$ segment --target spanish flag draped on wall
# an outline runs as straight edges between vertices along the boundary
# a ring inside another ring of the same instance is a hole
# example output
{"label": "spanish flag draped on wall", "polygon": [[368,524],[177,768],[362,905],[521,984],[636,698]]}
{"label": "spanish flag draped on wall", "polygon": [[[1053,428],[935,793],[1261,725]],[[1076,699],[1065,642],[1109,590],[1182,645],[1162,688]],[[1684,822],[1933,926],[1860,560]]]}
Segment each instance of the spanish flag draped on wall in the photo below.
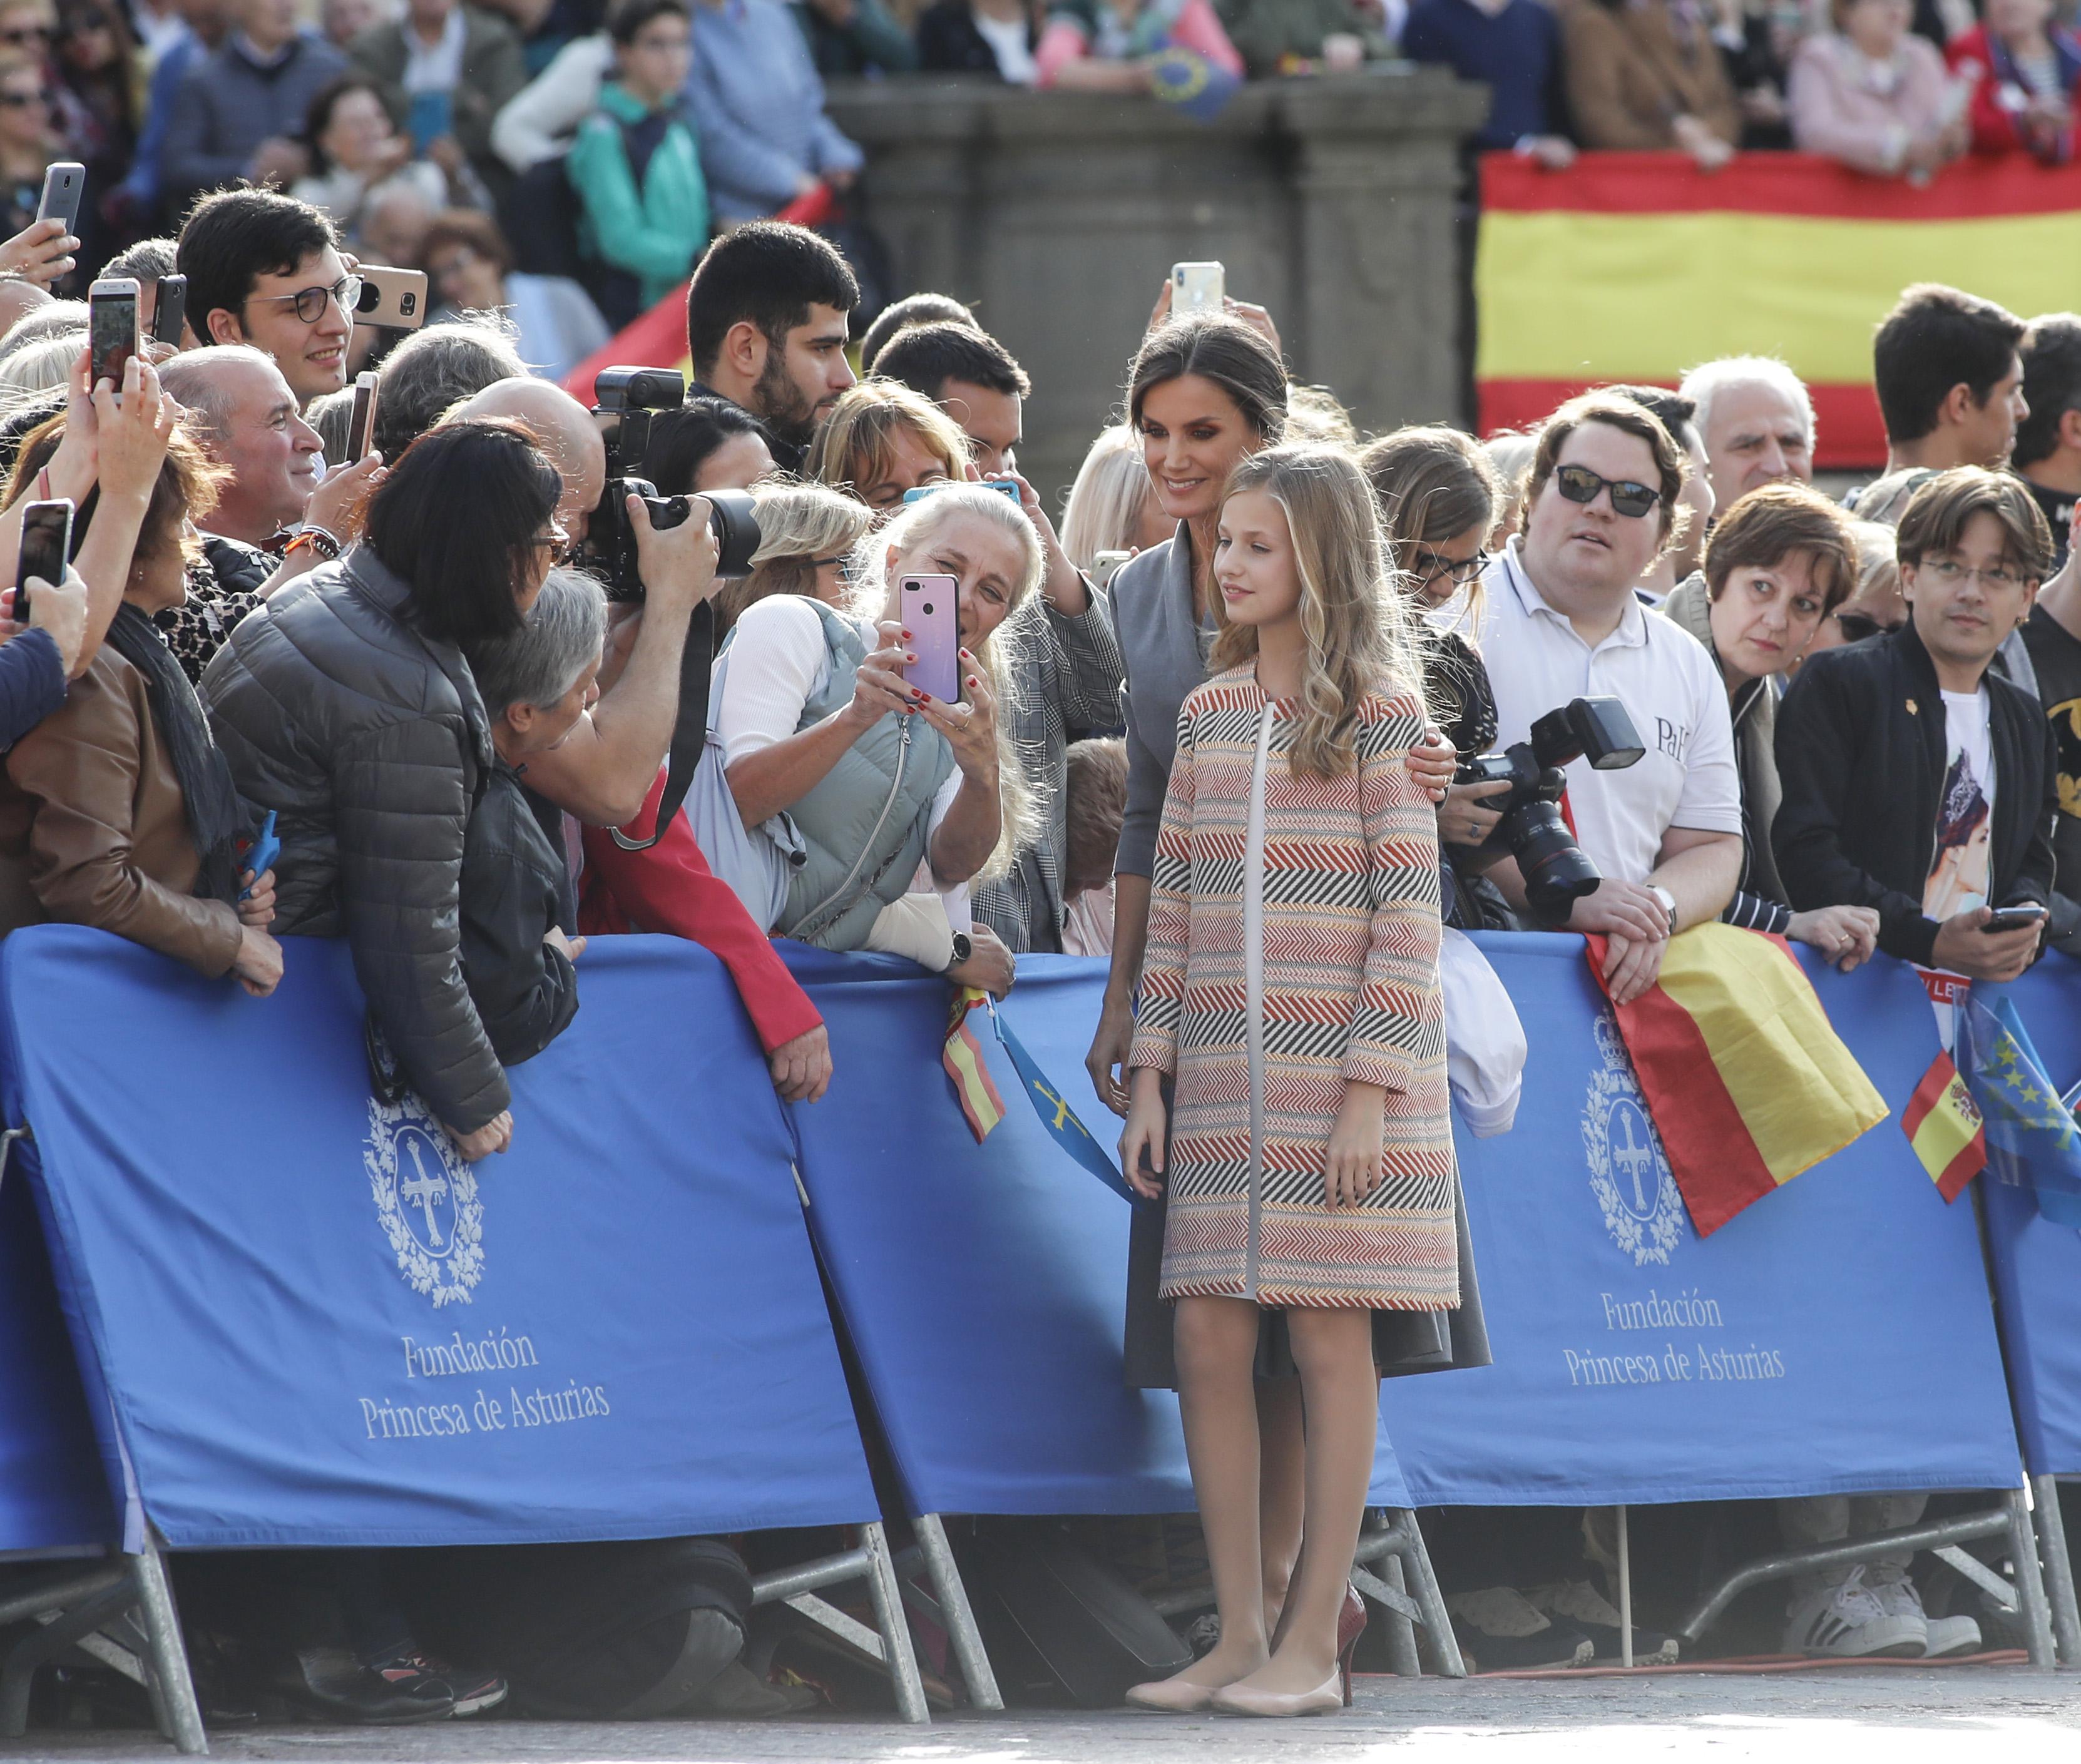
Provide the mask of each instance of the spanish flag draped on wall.
{"label": "spanish flag draped on wall", "polygon": [[[1669,940],[1657,985],[1612,1011],[1675,1181],[1700,1237],[1709,1235],[1743,1208],[1852,1141],[1888,1115],[1886,1106],[1831,1026],[1811,985],[1783,939],[1714,922],[1696,926]],[[1591,970],[1603,985],[1605,939],[1587,937]]]}
{"label": "spanish flag draped on wall", "polygon": [[1855,173],[1830,161],[1793,153],[1743,154],[1717,174],[1703,173],[1684,154],[1591,153],[1558,174],[1510,153],[1484,157],[1476,287],[1479,317],[1477,370],[1482,432],[1534,423],[1583,386],[1618,380],[1674,384],[1688,368],[1716,357],[1752,353],[1784,358],[1812,388],[1818,419],[1818,464],[1828,469],[1877,466],[1886,454],[1871,383],[1872,332],[1907,285],[1926,280],[1964,287],[2024,317],[2074,309],[2081,289],[2081,166],[2046,167],[2024,156],[1957,162],[1924,188]]}

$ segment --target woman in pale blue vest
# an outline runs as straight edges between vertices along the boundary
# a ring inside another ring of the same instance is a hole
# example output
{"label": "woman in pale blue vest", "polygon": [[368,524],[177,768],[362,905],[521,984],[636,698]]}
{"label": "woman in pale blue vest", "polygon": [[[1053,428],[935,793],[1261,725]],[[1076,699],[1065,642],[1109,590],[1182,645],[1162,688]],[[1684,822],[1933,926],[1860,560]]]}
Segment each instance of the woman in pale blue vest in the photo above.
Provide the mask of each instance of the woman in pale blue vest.
{"label": "woman in pale blue vest", "polygon": [[[1038,542],[1024,513],[994,489],[958,484],[913,505],[855,550],[847,582],[829,602],[810,594],[776,594],[745,609],[715,667],[708,762],[725,781],[734,817],[696,812],[695,827],[711,867],[730,880],[756,921],[771,931],[836,950],[876,949],[909,956],[933,970],[960,972],[971,956],[967,884],[1007,868],[1035,819],[1022,769],[996,716],[1003,672],[992,636],[1034,590],[1044,566]],[[907,682],[898,580],[913,572],[956,578],[963,701],[949,705],[928,697]]]}

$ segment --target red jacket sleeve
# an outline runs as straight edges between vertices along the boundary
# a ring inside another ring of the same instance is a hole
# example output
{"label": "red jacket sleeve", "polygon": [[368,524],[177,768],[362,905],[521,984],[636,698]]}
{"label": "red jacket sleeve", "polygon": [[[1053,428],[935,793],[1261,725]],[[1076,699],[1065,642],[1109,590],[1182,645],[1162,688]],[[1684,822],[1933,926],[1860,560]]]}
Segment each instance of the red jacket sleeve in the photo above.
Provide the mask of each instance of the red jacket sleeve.
{"label": "red jacket sleeve", "polygon": [[2024,145],[2012,116],[1999,101],[1999,83],[1994,74],[1991,51],[1984,26],[1962,35],[1944,50],[1945,58],[1953,74],[1961,72],[1969,64],[1978,70],[1968,112],[1973,152],[1997,156],[2021,150]]}
{"label": "red jacket sleeve", "polygon": [[[729,885],[712,872],[683,815],[679,815],[658,843],[641,853],[624,850],[605,829],[587,827],[584,832],[585,874],[579,930],[586,935],[637,931],[671,934],[699,943],[719,958],[729,970],[767,1053],[821,1025],[823,1019]],[[666,775],[662,770],[634,825],[647,828],[655,814]]]}

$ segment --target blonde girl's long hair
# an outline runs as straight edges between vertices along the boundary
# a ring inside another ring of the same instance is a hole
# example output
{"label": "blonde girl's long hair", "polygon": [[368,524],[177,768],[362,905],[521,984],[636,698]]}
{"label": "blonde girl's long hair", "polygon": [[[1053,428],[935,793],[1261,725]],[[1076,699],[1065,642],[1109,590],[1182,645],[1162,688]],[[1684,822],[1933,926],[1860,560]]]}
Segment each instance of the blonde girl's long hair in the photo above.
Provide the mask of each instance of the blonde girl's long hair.
{"label": "blonde girl's long hair", "polygon": [[1018,704],[1017,687],[1007,654],[1018,628],[1037,606],[1036,594],[1045,573],[1045,559],[1032,523],[1000,491],[971,483],[961,482],[906,506],[889,524],[864,536],[853,554],[854,615],[870,620],[897,615],[886,610],[893,590],[887,559],[923,550],[951,519],[962,516],[976,518],[1012,538],[1019,548],[1023,573],[1011,585],[1011,602],[1003,620],[976,650],[996,702],[1001,831],[998,845],[973,880],[990,880],[1008,872],[1020,851],[1032,845],[1044,831],[1043,808],[1031,779],[1038,773],[1037,755],[1031,769],[1012,734],[1011,724]]}
{"label": "blonde girl's long hair", "polygon": [[[1349,772],[1356,765],[1357,726],[1364,699],[1370,694],[1399,694],[1423,704],[1422,671],[1415,653],[1406,602],[1394,589],[1394,569],[1368,478],[1347,451],[1326,444],[1276,447],[1244,460],[1230,480],[1226,495],[1262,490],[1280,506],[1287,519],[1301,590],[1299,613],[1309,649],[1301,693],[1303,708],[1289,757],[1290,773],[1327,779]],[[1222,597],[1213,600],[1219,629],[1211,662],[1217,673],[1242,666],[1258,654],[1256,628],[1229,623]]]}

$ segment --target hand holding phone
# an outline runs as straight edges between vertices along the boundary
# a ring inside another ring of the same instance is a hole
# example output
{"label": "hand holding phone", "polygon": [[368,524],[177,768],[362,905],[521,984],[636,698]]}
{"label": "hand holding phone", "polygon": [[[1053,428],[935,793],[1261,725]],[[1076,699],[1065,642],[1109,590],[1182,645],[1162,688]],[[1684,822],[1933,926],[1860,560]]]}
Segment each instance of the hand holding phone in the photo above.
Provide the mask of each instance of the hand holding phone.
{"label": "hand holding phone", "polygon": [[1982,934],[1991,934],[2016,930],[2041,925],[2049,915],[2049,910],[2044,905],[2026,901],[1995,910],[1978,928]]}
{"label": "hand holding phone", "polygon": [[902,615],[910,650],[919,659],[905,668],[905,678],[917,689],[947,704],[958,702],[961,696],[958,621],[959,580],[951,574],[906,574],[899,581]]}
{"label": "hand holding phone", "polygon": [[355,324],[394,330],[417,330],[425,321],[429,280],[425,272],[401,268],[363,263],[356,271],[361,280],[360,293],[352,318]]}
{"label": "hand holding phone", "polygon": [[364,370],[355,376],[346,462],[350,464],[365,458],[369,452],[378,395],[378,375]]}
{"label": "hand holding phone", "polygon": [[90,358],[90,389],[108,380],[120,404],[126,368],[139,351],[139,284],[134,278],[111,278],[95,281],[89,289]]}
{"label": "hand holding phone", "polygon": [[27,626],[31,621],[30,578],[34,577],[54,585],[63,582],[69,558],[74,505],[69,498],[31,502],[24,508],[18,560],[14,617],[16,623]]}
{"label": "hand holding phone", "polygon": [[1171,314],[1175,317],[1195,313],[1221,314],[1225,311],[1225,269],[1219,261],[1175,262],[1171,268],[1172,292]]}
{"label": "hand holding phone", "polygon": [[36,216],[39,220],[57,220],[62,222],[66,235],[77,236],[78,214],[84,188],[86,169],[82,162],[54,162],[47,166]]}

